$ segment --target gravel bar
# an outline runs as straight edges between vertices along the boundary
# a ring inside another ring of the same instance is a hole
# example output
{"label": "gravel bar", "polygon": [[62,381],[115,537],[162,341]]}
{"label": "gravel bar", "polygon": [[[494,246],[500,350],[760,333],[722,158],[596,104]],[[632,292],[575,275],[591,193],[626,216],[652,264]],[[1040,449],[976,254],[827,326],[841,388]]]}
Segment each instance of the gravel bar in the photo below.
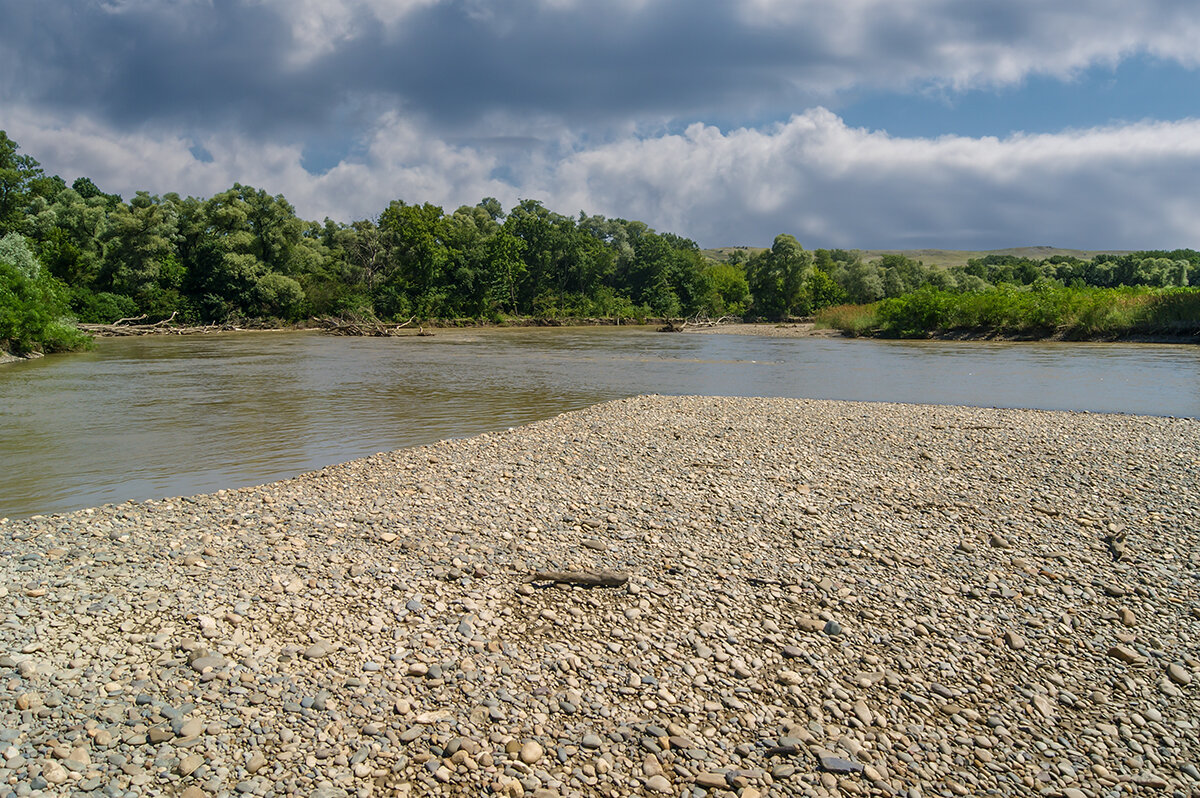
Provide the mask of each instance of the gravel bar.
{"label": "gravel bar", "polygon": [[641,397],[613,402],[516,429],[377,455],[259,487],[0,522],[0,796],[84,794],[115,796],[695,796],[1187,796],[1200,794],[1200,426],[1197,420],[1056,412],[772,399]]}

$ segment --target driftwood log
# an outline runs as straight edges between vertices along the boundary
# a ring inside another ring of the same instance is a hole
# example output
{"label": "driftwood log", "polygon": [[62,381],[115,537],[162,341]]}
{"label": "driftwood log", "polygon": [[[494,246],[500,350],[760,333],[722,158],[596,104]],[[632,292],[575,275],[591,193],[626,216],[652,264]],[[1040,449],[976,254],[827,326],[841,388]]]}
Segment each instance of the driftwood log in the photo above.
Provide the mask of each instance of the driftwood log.
{"label": "driftwood log", "polygon": [[736,317],[726,315],[716,319],[703,315],[698,315],[690,319],[665,319],[665,325],[659,328],[659,332],[681,332],[688,328],[711,328],[733,323],[737,321]]}
{"label": "driftwood log", "polygon": [[629,575],[607,571],[538,571],[529,578],[528,582],[544,582],[575,585],[586,587],[621,587],[627,583]]}
{"label": "driftwood log", "polygon": [[698,315],[686,321],[687,326],[704,328],[708,328],[722,326],[734,323],[738,321],[737,317],[727,315],[714,319],[705,315]]}

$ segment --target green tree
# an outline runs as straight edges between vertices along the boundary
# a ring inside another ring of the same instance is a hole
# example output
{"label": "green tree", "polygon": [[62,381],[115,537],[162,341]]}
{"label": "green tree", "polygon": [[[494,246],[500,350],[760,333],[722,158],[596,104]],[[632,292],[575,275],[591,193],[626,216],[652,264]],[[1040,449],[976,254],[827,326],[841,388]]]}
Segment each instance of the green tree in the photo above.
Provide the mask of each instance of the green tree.
{"label": "green tree", "polygon": [[754,300],[753,309],[757,315],[769,318],[781,318],[796,314],[805,315],[811,311],[811,303],[804,290],[804,280],[812,264],[812,253],[805,252],[797,240],[789,234],[779,234],[775,239],[771,249],[752,256],[747,265],[747,277]]}
{"label": "green tree", "polygon": [[349,227],[337,230],[334,236],[335,244],[343,250],[346,260],[357,269],[368,293],[373,291],[377,280],[387,267],[387,248],[379,228],[370,220],[354,221]]}
{"label": "green tree", "polygon": [[858,304],[865,304],[877,301],[884,297],[885,293],[882,275],[878,266],[872,263],[866,263],[860,259],[845,268],[843,286],[849,301]]}
{"label": "green tree", "polygon": [[714,263],[704,272],[709,288],[708,309],[715,316],[731,315],[740,316],[744,314],[751,298],[750,289],[743,269],[731,263]]}
{"label": "green tree", "polygon": [[118,205],[109,216],[100,236],[104,251],[102,265],[97,288],[132,297],[142,312],[155,316],[169,316],[179,303],[179,289],[183,281],[184,269],[177,256],[178,219],[175,205],[140,190],[129,204]]}
{"label": "green tree", "polygon": [[25,207],[33,195],[37,182],[45,177],[39,163],[31,156],[18,154],[19,145],[8,137],[6,131],[0,130],[0,236],[20,229],[24,220]]}
{"label": "green tree", "polygon": [[259,281],[274,272],[294,279],[320,260],[313,257],[313,242],[301,242],[305,223],[296,216],[293,208],[282,195],[273,196],[260,189],[236,184],[231,188],[199,204],[190,198],[179,202],[181,246],[188,273],[187,290],[193,295],[203,318],[220,321],[234,314],[254,316],[261,312],[264,296],[273,294],[272,287],[259,291]]}
{"label": "green tree", "polygon": [[808,300],[810,307],[809,313],[815,312],[821,309],[846,302],[847,296],[843,288],[831,278],[824,269],[815,266],[806,273],[803,292]]}
{"label": "green tree", "polygon": [[633,257],[626,271],[630,295],[634,302],[648,306],[654,315],[665,317],[679,316],[683,307],[674,285],[674,252],[667,240],[641,223],[628,223],[627,232],[633,251]]}
{"label": "green tree", "polygon": [[487,270],[491,277],[493,295],[497,300],[501,310],[513,313],[519,312],[519,296],[520,288],[528,272],[522,253],[526,245],[524,240],[513,235],[506,228],[500,228],[488,241],[486,256]]}
{"label": "green tree", "polygon": [[[420,205],[410,205],[398,200],[392,202],[380,216],[378,225],[387,246],[388,276],[383,288],[384,304],[376,307],[387,316],[410,311],[423,318],[436,317],[443,311],[445,300],[443,289],[444,270],[449,260],[449,254],[444,243],[444,212],[440,207],[427,203]],[[407,308],[396,300],[400,295],[407,298]]]}
{"label": "green tree", "polygon": [[30,238],[35,241],[39,256],[54,277],[75,288],[91,289],[100,275],[104,253],[102,243],[104,231],[108,223],[108,204],[105,198],[97,196],[86,199],[73,190],[67,189],[58,194],[54,202],[27,217],[25,227]]}
{"label": "green tree", "polygon": [[569,233],[575,230],[573,220],[548,210],[539,201],[522,200],[510,212],[504,222],[504,230],[522,241],[521,255],[525,265],[525,274],[518,288],[518,310],[524,313],[552,313],[555,309],[561,311],[566,292],[571,261],[577,254]]}
{"label": "green tree", "polygon": [[449,312],[458,317],[479,318],[489,313],[493,305],[493,282],[488,260],[490,239],[498,233],[500,226],[487,209],[481,205],[462,206],[444,220],[444,241],[447,252],[447,262],[444,272],[444,291]]}

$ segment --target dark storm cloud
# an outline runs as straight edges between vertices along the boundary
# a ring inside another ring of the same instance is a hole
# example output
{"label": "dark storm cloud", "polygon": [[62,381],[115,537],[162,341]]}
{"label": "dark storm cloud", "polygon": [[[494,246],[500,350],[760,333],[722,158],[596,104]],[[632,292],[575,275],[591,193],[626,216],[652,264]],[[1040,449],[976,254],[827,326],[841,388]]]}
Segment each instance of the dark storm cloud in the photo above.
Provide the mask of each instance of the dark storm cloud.
{"label": "dark storm cloud", "polygon": [[657,4],[640,13],[589,4],[573,10],[538,9],[534,4],[516,3],[484,20],[473,16],[463,3],[442,3],[412,12],[391,27],[372,20],[369,6],[347,5],[344,13],[353,16],[348,36],[314,58],[304,51],[313,44],[294,41],[286,6],[238,2],[133,4],[116,13],[94,2],[32,3],[3,0],[0,15],[7,20],[0,37],[9,67],[4,96],[55,109],[90,112],[122,125],[150,122],[201,124],[223,121],[251,131],[322,125],[347,108],[381,103],[445,123],[470,122],[489,112],[553,115],[568,120],[668,115],[778,103],[795,94],[786,76],[815,58],[814,42],[806,42],[803,31],[786,35],[776,30],[746,31],[724,3]]}
{"label": "dark storm cloud", "polygon": [[[135,0],[42,2],[0,0],[3,96],[33,105],[97,115],[118,125],[161,123],[189,126],[227,124],[246,131],[294,130],[295,138],[335,125],[342,128],[391,108],[421,118],[444,130],[470,125],[489,115],[552,117],[567,125],[614,126],[640,122],[785,118],[850,87],[897,87],[924,82],[962,83],[1014,80],[1029,70],[1065,70],[1133,48],[1169,52],[1186,30],[1164,31],[1153,41],[1135,27],[1146,11],[1122,12],[1134,25],[1131,33],[1100,19],[1109,37],[1097,37],[1095,15],[1114,5],[1115,0],[1092,0],[1075,10],[1030,0],[988,0],[966,4],[935,0],[903,4],[848,0],[839,3],[709,0],[584,3],[501,0],[484,4],[465,0],[389,2],[385,0],[211,0]],[[1164,21],[1179,11],[1175,0],[1151,0]]]}
{"label": "dark storm cloud", "polygon": [[492,24],[467,19],[458,5],[440,5],[414,16],[391,43],[379,37],[368,47],[350,48],[331,59],[336,72],[369,73],[379,91],[393,90],[436,118],[465,119],[486,111],[559,114],[571,120],[631,115],[676,115],[776,101],[790,92],[784,74],[806,64],[804,41],[771,31],[738,32],[739,25],[722,4],[700,2],[692,4],[660,4],[638,14],[603,8],[601,4],[588,4],[569,13],[545,11],[520,20],[502,33]]}
{"label": "dark storm cloud", "polygon": [[268,7],[231,2],[143,5],[116,14],[95,3],[44,3],[2,2],[0,15],[6,19],[0,45],[19,65],[4,83],[4,95],[46,108],[92,113],[123,126],[152,122],[202,124],[231,119],[251,129],[267,126],[275,120],[319,118],[308,110],[319,101],[306,86],[283,73],[283,58],[291,44],[291,34],[280,25],[278,15]]}

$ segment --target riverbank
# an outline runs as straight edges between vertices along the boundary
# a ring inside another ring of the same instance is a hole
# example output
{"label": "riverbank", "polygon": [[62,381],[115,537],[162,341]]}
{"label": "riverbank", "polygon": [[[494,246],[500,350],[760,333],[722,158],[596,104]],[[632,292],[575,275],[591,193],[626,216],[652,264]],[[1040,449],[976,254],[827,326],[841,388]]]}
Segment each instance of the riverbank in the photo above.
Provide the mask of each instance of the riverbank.
{"label": "riverbank", "polygon": [[1102,288],[1049,286],[1030,289],[1002,286],[986,291],[961,293],[928,288],[866,305],[842,305],[822,309],[814,320],[822,326],[837,329],[850,336],[952,340],[1193,343],[1200,343],[1200,290],[1193,288],[1164,288],[1130,287]]}
{"label": "riverbank", "polygon": [[164,323],[135,325],[89,324],[77,325],[81,331],[94,337],[111,337],[189,335],[211,335],[234,332],[273,332],[324,331],[353,336],[393,336],[419,335],[427,330],[448,329],[506,329],[580,327],[622,327],[649,328],[665,324],[668,320],[659,318],[638,319],[578,317],[557,319],[534,317],[515,317],[499,320],[459,318],[434,319],[417,322],[388,323],[376,321],[364,322],[348,322],[343,326],[356,329],[353,333],[338,329],[336,320],[315,318],[292,324],[269,325],[271,324],[175,326]]}
{"label": "riverbank", "polygon": [[[0,781],[40,789],[188,795],[671,795],[1006,794],[1099,795],[1144,789],[1185,794],[1200,787],[1200,666],[1199,497],[1200,421],[1167,418],[793,400],[646,397],[613,402],[512,430],[379,455],[264,486],[0,523],[6,566],[0,577],[0,738],[5,746]],[[528,579],[545,571],[614,572],[629,576],[622,587],[571,588]]]}

